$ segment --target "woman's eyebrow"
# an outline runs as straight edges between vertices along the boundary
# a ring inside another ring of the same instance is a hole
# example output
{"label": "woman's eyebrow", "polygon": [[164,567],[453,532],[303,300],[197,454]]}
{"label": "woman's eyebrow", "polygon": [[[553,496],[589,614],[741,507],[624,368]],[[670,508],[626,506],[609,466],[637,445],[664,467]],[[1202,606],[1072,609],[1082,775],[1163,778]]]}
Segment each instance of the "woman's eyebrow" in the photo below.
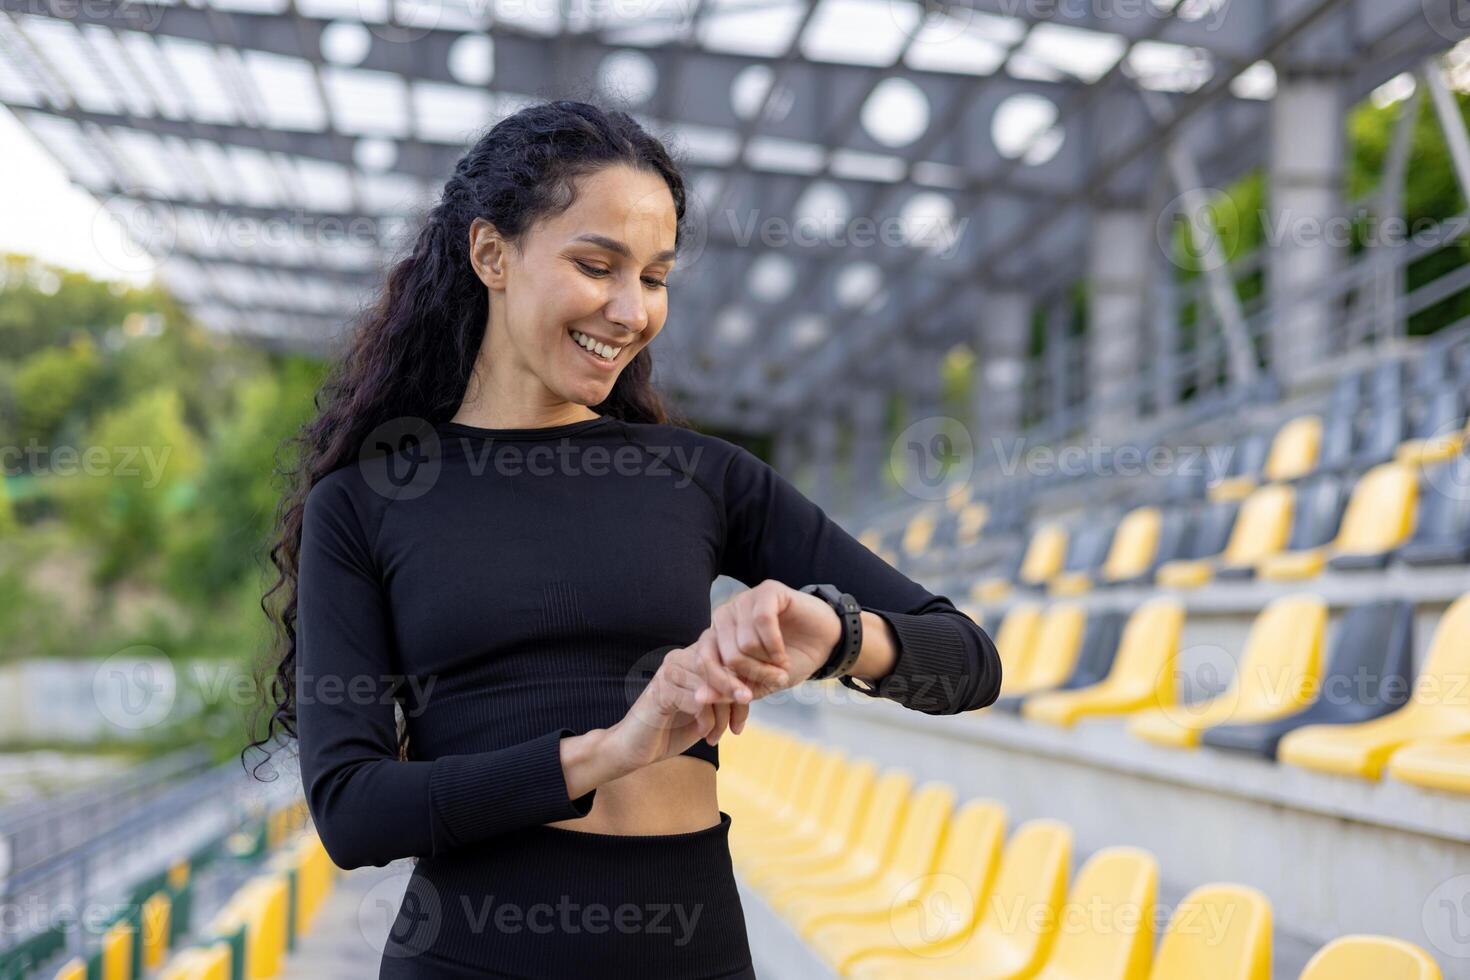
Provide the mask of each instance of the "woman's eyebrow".
{"label": "woman's eyebrow", "polygon": [[[631,251],[627,245],[614,239],[595,233],[587,233],[577,237],[574,241],[585,241],[599,246],[626,257],[631,258]],[[675,258],[676,253],[674,249],[669,249],[660,252],[653,256],[652,262],[670,261]]]}

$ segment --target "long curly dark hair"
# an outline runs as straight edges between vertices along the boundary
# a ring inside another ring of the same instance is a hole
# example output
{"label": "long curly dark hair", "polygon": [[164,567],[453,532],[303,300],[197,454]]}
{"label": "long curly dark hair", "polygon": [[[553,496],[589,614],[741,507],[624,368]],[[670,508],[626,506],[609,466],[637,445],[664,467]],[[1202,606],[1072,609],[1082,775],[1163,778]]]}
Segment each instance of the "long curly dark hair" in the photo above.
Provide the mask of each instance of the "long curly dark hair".
{"label": "long curly dark hair", "polygon": [[[663,176],[673,197],[677,220],[676,245],[688,236],[684,179],[665,146],[624,112],[566,100],[533,104],[492,125],[459,160],[406,255],[391,266],[379,298],[356,319],[345,352],[330,368],[315,397],[316,416],[282,446],[295,465],[277,469],[283,490],[276,516],[277,535],[268,552],[278,576],[260,602],[276,633],[267,658],[257,669],[257,681],[267,690],[251,726],[257,731],[261,712],[270,711],[264,734],[241,750],[262,749],[268,761],[279,734],[296,738],[296,633],[298,564],[305,499],[316,481],[357,459],[362,442],[379,424],[409,416],[433,422],[450,420],[464,399],[488,320],[489,298],[469,261],[469,227],[476,217],[487,219],[513,245],[538,220],[561,213],[575,201],[575,179],[619,163]],[[622,369],[607,399],[594,409],[621,420],[687,426],[687,419],[664,404],[651,380],[653,365],[650,344]],[[399,759],[409,758],[408,738],[399,732]]]}

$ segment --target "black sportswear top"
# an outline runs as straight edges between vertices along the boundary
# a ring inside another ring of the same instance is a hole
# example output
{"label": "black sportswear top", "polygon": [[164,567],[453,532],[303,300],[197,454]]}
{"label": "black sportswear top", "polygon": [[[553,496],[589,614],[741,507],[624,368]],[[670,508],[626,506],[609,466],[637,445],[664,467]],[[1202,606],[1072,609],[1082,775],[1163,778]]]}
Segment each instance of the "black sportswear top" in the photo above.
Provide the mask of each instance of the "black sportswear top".
{"label": "black sportswear top", "polygon": [[[946,597],[932,594],[867,549],[765,462],[732,442],[677,426],[624,422],[606,416],[551,427],[492,430],[448,422],[419,426],[413,435],[379,429],[364,458],[319,480],[305,501],[299,564],[297,622],[297,733],[301,776],[316,829],[332,858],[340,867],[381,866],[401,857],[437,855],[508,830],[587,815],[597,791],[570,800],[560,760],[559,739],[619,722],[669,649],[692,643],[711,623],[711,584],[722,573],[752,586],[769,577],[793,586],[829,581],[892,624],[898,643],[895,669],[871,692],[842,677],[848,687],[931,714],[950,714],[991,705],[1000,689],[1001,664],[990,638]],[[410,739],[408,760],[398,759],[397,701]],[[685,752],[719,765],[717,750],[700,739]]]}

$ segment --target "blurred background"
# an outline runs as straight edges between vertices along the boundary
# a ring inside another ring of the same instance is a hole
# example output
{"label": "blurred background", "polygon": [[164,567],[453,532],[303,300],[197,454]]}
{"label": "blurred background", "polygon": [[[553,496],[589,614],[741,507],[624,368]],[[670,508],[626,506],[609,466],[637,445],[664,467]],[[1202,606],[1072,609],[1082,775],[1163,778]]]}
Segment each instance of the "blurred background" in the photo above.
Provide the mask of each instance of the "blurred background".
{"label": "blurred background", "polygon": [[[756,705],[766,753],[731,751],[728,800],[747,828],[803,845],[824,800],[848,800],[850,841],[888,842],[805,897],[791,868],[738,863],[763,976],[892,975],[945,962],[1014,963],[994,976],[1245,976],[1470,977],[1470,461],[1466,448],[1470,359],[1470,9],[1460,0],[796,0],[198,0],[0,0],[0,890],[0,976],[370,976],[407,869],[335,870],[313,838],[288,756],[247,772],[269,628],[261,609],[281,443],[307,419],[327,358],[475,134],[529,102],[566,96],[626,110],[671,146],[694,193],[654,379],[696,426],[756,450],[870,548],[987,627],[1007,664],[1002,702],[958,719],[927,716],[825,684]],[[1115,889],[1151,880],[1166,911],[1146,934],[1127,969],[1068,934],[986,923],[982,897],[1037,901],[1097,882],[1085,862],[1123,844],[1151,857],[1108,879]],[[918,942],[894,925],[900,885],[942,872],[964,802],[989,804],[996,853],[970,864],[972,913]],[[1168,913],[1209,885],[1201,902],[1256,924],[1194,945]],[[862,764],[911,780],[889,810],[870,804]],[[924,824],[917,795],[925,783],[948,788],[955,815]],[[780,789],[772,760],[809,779]]]}

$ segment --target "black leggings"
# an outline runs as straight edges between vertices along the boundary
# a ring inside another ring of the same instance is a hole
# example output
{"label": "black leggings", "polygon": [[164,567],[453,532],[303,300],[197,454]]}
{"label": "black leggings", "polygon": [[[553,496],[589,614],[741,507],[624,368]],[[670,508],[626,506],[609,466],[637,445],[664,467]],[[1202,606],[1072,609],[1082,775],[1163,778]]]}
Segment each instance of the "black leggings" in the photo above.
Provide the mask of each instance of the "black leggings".
{"label": "black leggings", "polygon": [[719,824],[692,832],[661,835],[618,835],[586,832],[542,825],[499,835],[488,842],[417,862],[383,951],[378,980],[474,977],[501,977],[522,980],[579,980],[593,977],[638,980],[751,980],[755,978],[742,910],[728,850],[729,815],[721,810]]}

